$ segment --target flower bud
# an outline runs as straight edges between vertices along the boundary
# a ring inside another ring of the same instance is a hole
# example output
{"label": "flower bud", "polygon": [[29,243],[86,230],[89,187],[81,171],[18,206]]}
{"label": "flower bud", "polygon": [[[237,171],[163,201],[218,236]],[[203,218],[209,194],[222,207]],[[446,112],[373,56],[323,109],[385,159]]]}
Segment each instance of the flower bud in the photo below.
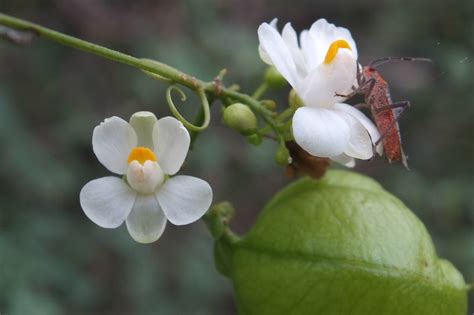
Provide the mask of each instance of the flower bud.
{"label": "flower bud", "polygon": [[153,131],[154,126],[157,121],[156,117],[153,113],[146,111],[141,111],[133,114],[130,119],[130,124],[134,129],[137,135],[137,139],[138,141],[137,146],[147,147],[149,148],[153,148],[153,141],[152,137]]}
{"label": "flower bud", "polygon": [[256,116],[249,107],[240,103],[236,103],[229,106],[224,110],[223,117],[225,124],[242,134],[246,135],[250,135],[256,131],[258,125]]}
{"label": "flower bud", "polygon": [[261,103],[266,109],[267,107],[267,109],[272,111],[276,109],[277,105],[275,101],[271,100],[262,100]]}
{"label": "flower bud", "polygon": [[296,109],[302,106],[303,106],[303,102],[294,89],[292,89],[289,94],[288,102],[289,102],[290,107]]}
{"label": "flower bud", "polygon": [[291,161],[289,151],[284,142],[281,142],[275,155],[275,159],[278,164],[283,166],[288,165]]}
{"label": "flower bud", "polygon": [[260,134],[255,133],[247,137],[248,142],[254,145],[258,145],[262,142],[262,138]]}
{"label": "flower bud", "polygon": [[220,238],[224,232],[227,226],[234,215],[235,211],[234,207],[229,202],[225,201],[212,206],[206,215],[206,221],[211,233],[216,240]]}
{"label": "flower bud", "polygon": [[286,85],[287,83],[286,79],[282,76],[274,66],[271,66],[266,69],[264,76],[265,81],[270,87],[279,88],[280,88]]}

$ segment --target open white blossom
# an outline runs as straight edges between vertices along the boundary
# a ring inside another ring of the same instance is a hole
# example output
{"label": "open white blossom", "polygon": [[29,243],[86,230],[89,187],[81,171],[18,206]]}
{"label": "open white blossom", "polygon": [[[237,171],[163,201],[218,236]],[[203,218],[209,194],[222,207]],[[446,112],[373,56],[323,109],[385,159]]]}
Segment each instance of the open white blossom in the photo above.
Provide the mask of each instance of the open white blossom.
{"label": "open white blossom", "polygon": [[188,132],[181,122],[172,117],[165,117],[158,120],[151,112],[138,112],[132,116],[130,124],[119,117],[108,118],[94,129],[92,138],[93,150],[99,161],[110,171],[119,175],[125,175],[124,179],[112,176],[92,180],[83,187],[80,193],[81,206],[86,215],[96,224],[105,228],[118,228],[125,220],[127,229],[134,240],[141,243],[150,243],[156,241],[162,234],[168,220],[175,225],[185,225],[198,220],[208,209],[212,201],[212,190],[208,183],[198,178],[187,176],[168,177],[177,173],[181,167],[189,150],[190,137]]}
{"label": "open white blossom", "polygon": [[[313,24],[309,30],[302,31],[299,38],[290,23],[285,24],[281,35],[278,31],[276,25],[277,21],[275,18],[270,24],[266,23],[261,24],[258,30],[260,44],[259,51],[262,60],[268,64],[275,66],[295,90],[304,103],[303,107],[297,109],[293,118],[293,134],[297,143],[310,154],[320,157],[327,157],[351,168],[355,163],[354,158],[361,159],[370,159],[373,154],[373,142],[379,139],[380,135],[374,124],[361,112],[348,104],[342,103],[345,99],[335,94],[347,95],[352,91],[352,87],[357,85],[357,50],[356,45],[350,33],[347,29],[330,24],[324,19],[320,19]],[[380,144],[376,149],[380,154],[383,148]]]}

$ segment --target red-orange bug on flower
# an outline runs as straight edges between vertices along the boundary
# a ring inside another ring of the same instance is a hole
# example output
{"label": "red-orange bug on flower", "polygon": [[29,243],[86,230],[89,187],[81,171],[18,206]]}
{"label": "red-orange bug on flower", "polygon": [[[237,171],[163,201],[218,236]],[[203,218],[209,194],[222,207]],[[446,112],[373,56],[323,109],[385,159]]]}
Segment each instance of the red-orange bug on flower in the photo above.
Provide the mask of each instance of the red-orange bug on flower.
{"label": "red-orange bug on flower", "polygon": [[398,120],[405,109],[410,106],[410,101],[393,102],[391,98],[388,84],[378,72],[377,67],[384,63],[395,60],[410,61],[420,61],[431,62],[431,60],[426,58],[394,57],[389,57],[378,59],[371,62],[361,70],[358,66],[357,78],[358,86],[353,92],[348,95],[335,94],[349,98],[357,94],[363,94],[365,99],[365,103],[354,105],[359,108],[370,108],[374,120],[381,135],[380,139],[372,139],[374,143],[376,147],[382,140],[385,154],[389,162],[396,161],[401,161],[408,170],[407,159],[402,147],[399,125]]}

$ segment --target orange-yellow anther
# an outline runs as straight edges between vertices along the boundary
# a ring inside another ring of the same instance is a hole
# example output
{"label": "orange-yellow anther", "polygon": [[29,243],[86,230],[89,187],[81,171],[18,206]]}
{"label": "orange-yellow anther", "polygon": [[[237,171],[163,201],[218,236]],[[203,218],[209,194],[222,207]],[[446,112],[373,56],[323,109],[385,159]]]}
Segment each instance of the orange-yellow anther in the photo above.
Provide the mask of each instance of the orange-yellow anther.
{"label": "orange-yellow anther", "polygon": [[130,163],[135,160],[139,162],[139,163],[143,165],[147,160],[154,161],[156,162],[157,160],[156,156],[153,151],[146,147],[135,147],[130,153],[128,159],[128,163]]}
{"label": "orange-yellow anther", "polygon": [[331,63],[336,56],[340,48],[346,48],[350,50],[351,50],[351,48],[347,41],[343,40],[336,40],[329,47],[324,60],[324,63],[327,64]]}

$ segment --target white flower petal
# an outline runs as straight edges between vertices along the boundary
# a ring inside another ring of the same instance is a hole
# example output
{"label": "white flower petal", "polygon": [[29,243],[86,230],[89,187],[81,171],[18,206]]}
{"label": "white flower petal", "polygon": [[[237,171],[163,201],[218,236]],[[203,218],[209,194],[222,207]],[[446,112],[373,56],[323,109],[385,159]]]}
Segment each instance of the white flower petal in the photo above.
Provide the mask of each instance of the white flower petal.
{"label": "white flower petal", "polygon": [[301,147],[313,156],[324,157],[329,157],[342,154],[347,147],[350,137],[350,129],[345,119],[341,118],[340,112],[325,108],[300,107],[296,112],[293,118],[293,132],[295,140]]}
{"label": "white flower petal", "polygon": [[[356,61],[358,56],[356,44],[351,35],[350,31],[345,28],[341,27],[337,27],[333,24],[329,23],[324,19],[320,19],[314,22],[309,31],[309,35],[313,43],[312,47],[310,45],[306,45],[314,49],[311,52],[312,59],[311,60],[314,67],[322,63],[327,53],[328,49],[333,42],[341,39],[346,41],[349,45],[354,56],[354,58]],[[311,54],[308,50],[305,54]]]}
{"label": "white flower petal", "polygon": [[[343,111],[349,114],[358,120],[365,128],[368,132],[370,136],[372,143],[374,143],[379,140],[381,136],[379,130],[369,118],[360,111],[352,106],[343,103],[339,103],[334,105],[337,110]],[[383,142],[381,141],[376,148],[378,154],[381,155],[383,154]]]}
{"label": "white flower petal", "polygon": [[350,138],[344,153],[352,157],[359,159],[370,159],[373,155],[373,148],[371,139],[367,130],[362,123],[351,115],[346,113],[342,111],[339,111],[341,117],[346,121],[349,126],[350,132]]}
{"label": "white flower petal", "polygon": [[[272,62],[265,49],[259,44],[258,49],[260,58],[266,63],[270,65],[273,65]],[[275,18],[268,24],[272,27],[276,29],[277,29],[277,24],[278,20],[279,19]]]}
{"label": "white flower petal", "polygon": [[291,25],[291,23],[287,23],[284,27],[282,33],[282,38],[285,43],[290,51],[291,54],[297,69],[297,73],[299,77],[298,81],[302,81],[307,74],[307,67],[301,50],[298,44],[298,39],[297,35],[295,31]]}
{"label": "white flower petal", "polygon": [[310,71],[322,62],[316,63],[319,59],[315,58],[314,57],[315,52],[319,49],[324,49],[321,47],[317,47],[316,44],[310,34],[308,30],[303,30],[300,35],[300,41],[302,53],[304,57],[306,66],[307,66],[307,71]]}
{"label": "white flower petal", "polygon": [[155,125],[153,131],[154,150],[158,160],[158,163],[165,174],[172,175],[179,171],[185,159],[189,149],[190,143],[190,137],[189,133],[182,123],[173,117],[165,117],[158,120]]}
{"label": "white flower petal", "polygon": [[158,191],[156,195],[159,202],[166,216],[170,222],[176,225],[183,225],[191,223],[202,217],[209,208],[212,202],[212,190],[208,183],[198,178],[189,176],[178,176],[168,179]]}
{"label": "white flower petal", "polygon": [[126,172],[128,164],[128,157],[131,151],[137,144],[137,136],[133,128],[124,120],[115,116],[106,119],[99,125],[94,128],[92,141],[93,143],[93,150],[99,161],[111,172],[122,175]]}
{"label": "white flower petal", "polygon": [[340,154],[342,155],[335,156],[330,158],[330,159],[347,167],[352,168],[355,166],[355,159],[345,154]]}
{"label": "white flower petal", "polygon": [[305,79],[301,83],[296,90],[300,94],[306,106],[330,106],[337,102],[341,102],[345,99],[335,94],[349,94],[352,90],[352,86],[356,80],[357,72],[357,64],[351,53],[346,49],[341,49],[338,53],[333,61],[328,64],[321,64],[311,71]]}
{"label": "white flower petal", "polygon": [[266,23],[262,23],[258,29],[258,35],[261,48],[267,54],[264,58],[268,57],[271,62],[286,80],[294,87],[297,83],[297,69],[290,50],[285,43],[282,37],[274,27]]}
{"label": "white flower petal", "polygon": [[138,195],[133,206],[133,208],[126,220],[127,229],[132,238],[137,242],[146,244],[154,242],[160,238],[165,228],[167,220],[161,208],[156,199],[156,195],[153,194],[149,195]]}
{"label": "white flower petal", "polygon": [[98,225],[105,228],[116,228],[122,224],[129,214],[135,201],[136,193],[120,178],[110,176],[93,180],[87,183],[82,189],[80,193],[80,203],[83,210],[89,219]]}

